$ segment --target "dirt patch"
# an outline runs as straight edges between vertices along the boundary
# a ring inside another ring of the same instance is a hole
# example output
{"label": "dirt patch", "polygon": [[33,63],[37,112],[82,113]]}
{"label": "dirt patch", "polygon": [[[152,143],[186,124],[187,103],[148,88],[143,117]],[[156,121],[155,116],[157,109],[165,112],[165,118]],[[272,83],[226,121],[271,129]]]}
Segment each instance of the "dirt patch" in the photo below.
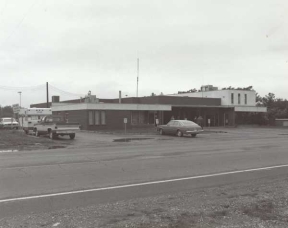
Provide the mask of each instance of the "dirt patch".
{"label": "dirt patch", "polygon": [[23,131],[19,130],[1,130],[0,133],[0,151],[7,153],[8,152],[15,152],[25,150],[47,149],[65,148],[66,147],[71,144],[71,140],[50,140],[49,138],[45,137],[36,137],[28,135],[26,135]]}
{"label": "dirt patch", "polygon": [[244,214],[249,216],[259,218],[263,220],[276,220],[277,218],[277,217],[273,210],[274,210],[274,206],[272,201],[270,200],[262,200],[259,202],[256,203],[258,204],[253,203],[249,205],[245,206],[244,205],[243,212]]}

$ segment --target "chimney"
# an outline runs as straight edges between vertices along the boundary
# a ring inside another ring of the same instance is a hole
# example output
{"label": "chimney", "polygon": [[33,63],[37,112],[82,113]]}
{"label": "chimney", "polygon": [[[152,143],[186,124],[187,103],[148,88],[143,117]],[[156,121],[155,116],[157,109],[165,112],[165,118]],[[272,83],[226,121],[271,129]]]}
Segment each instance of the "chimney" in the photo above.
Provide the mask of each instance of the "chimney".
{"label": "chimney", "polygon": [[119,91],[119,104],[121,104],[121,91]]}
{"label": "chimney", "polygon": [[60,96],[52,96],[52,103],[59,103],[60,101]]}

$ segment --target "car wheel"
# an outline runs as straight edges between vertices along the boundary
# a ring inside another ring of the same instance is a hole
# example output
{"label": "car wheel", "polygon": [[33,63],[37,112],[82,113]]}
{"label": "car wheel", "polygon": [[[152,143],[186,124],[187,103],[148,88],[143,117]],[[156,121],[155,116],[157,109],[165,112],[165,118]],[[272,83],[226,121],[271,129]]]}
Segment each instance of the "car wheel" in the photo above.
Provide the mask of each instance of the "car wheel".
{"label": "car wheel", "polygon": [[72,141],[75,137],[75,134],[70,134],[69,136]]}
{"label": "car wheel", "polygon": [[35,132],[35,136],[38,137],[40,136],[38,130],[36,128]]}
{"label": "car wheel", "polygon": [[191,137],[194,138],[196,137],[196,134],[191,134]]}
{"label": "car wheel", "polygon": [[163,129],[160,129],[159,132],[160,135],[164,135],[164,133]]}
{"label": "car wheel", "polygon": [[179,129],[177,132],[177,136],[180,137],[184,136],[183,135],[183,134]]}

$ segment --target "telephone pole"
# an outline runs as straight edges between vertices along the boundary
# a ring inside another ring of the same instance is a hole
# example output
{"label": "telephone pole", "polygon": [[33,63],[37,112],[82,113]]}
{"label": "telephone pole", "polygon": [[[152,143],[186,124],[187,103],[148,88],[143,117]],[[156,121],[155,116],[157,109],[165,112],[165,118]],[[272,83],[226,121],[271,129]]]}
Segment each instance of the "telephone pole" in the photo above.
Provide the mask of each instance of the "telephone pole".
{"label": "telephone pole", "polygon": [[138,91],[139,77],[139,58],[137,58],[137,88],[136,97],[138,97]]}
{"label": "telephone pole", "polygon": [[47,103],[47,108],[49,108],[49,93],[48,86],[48,82],[46,82],[46,89]]}

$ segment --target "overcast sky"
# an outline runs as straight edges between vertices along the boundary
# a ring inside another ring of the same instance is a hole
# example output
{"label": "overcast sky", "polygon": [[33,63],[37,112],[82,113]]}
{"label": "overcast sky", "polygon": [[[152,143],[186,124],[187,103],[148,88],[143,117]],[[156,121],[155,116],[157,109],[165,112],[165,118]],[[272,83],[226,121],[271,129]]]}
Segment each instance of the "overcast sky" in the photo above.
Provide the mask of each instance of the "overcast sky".
{"label": "overcast sky", "polygon": [[[239,1],[223,0],[105,0],[0,0],[0,86],[15,87],[26,87],[44,85],[33,89],[23,88],[7,90],[0,88],[0,105],[19,103],[18,91],[22,91],[22,105],[26,107],[32,103],[46,102],[44,83],[48,82],[59,89],[77,94],[85,94],[89,91],[101,98],[112,98],[118,96],[118,91],[122,89],[123,95],[136,96],[137,57],[140,58],[139,96],[146,96],[155,93],[171,94],[181,90],[198,89],[203,84],[211,84],[220,88],[229,86],[241,87],[253,85],[256,91],[263,95],[273,91],[279,97],[288,98],[287,82],[288,66],[288,0],[243,0]],[[63,94],[51,89],[49,95],[61,95],[61,100],[78,98],[77,97]]]}

